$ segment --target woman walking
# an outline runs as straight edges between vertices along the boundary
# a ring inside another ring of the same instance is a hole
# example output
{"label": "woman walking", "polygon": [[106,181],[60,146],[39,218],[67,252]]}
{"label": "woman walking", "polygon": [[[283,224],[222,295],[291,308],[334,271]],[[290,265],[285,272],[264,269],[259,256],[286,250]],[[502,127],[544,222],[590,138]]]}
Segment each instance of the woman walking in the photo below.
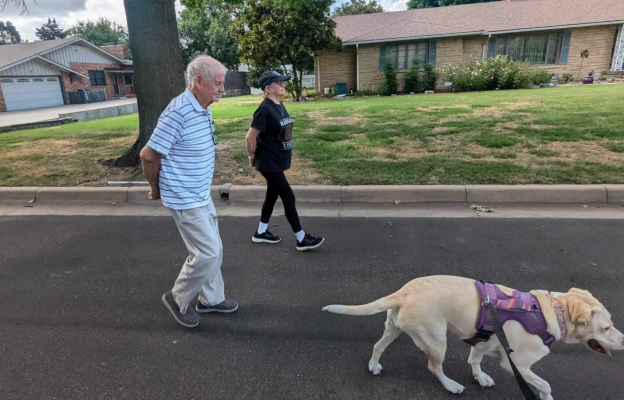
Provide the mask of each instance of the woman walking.
{"label": "woman walking", "polygon": [[249,154],[249,165],[256,168],[267,181],[267,192],[262,208],[259,227],[252,237],[252,241],[258,243],[279,243],[282,239],[268,231],[268,224],[278,197],[282,199],[286,217],[297,239],[296,249],[301,252],[319,247],[325,239],[321,237],[315,237],[309,233],[305,233],[301,226],[295,203],[295,196],[285,176],[284,171],[290,168],[292,155],[292,132],[293,122],[280,99],[285,95],[285,82],[291,78],[274,71],[262,73],[259,82],[265,98],[254,114],[251,126],[246,136],[247,149]]}

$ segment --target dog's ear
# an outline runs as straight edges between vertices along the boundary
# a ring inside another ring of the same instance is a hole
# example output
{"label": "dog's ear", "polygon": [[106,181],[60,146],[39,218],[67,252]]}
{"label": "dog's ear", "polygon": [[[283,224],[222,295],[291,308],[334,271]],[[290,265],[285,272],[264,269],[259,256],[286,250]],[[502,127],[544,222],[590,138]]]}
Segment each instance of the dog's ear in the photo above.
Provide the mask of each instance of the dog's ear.
{"label": "dog's ear", "polygon": [[586,296],[593,297],[593,296],[589,291],[581,289],[575,288],[571,288],[569,291],[569,293],[574,293],[584,295]]}
{"label": "dog's ear", "polygon": [[575,324],[587,324],[591,319],[593,313],[592,311],[592,307],[581,299],[574,299],[568,304],[571,322]]}

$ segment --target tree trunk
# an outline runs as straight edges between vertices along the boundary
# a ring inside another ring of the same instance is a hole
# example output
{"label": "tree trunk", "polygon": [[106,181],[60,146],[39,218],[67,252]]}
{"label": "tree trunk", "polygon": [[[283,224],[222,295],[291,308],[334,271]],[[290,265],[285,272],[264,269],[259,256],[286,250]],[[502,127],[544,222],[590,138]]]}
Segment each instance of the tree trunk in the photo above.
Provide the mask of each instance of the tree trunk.
{"label": "tree trunk", "polygon": [[299,101],[301,97],[301,91],[299,79],[298,75],[297,62],[297,61],[290,57],[290,61],[292,66],[293,71],[293,75],[295,86],[296,95],[295,96],[296,100],[294,101]]}
{"label": "tree trunk", "polygon": [[299,82],[300,92],[300,96],[304,95],[303,94],[303,66],[300,70],[299,75],[300,77]]}
{"label": "tree trunk", "polygon": [[114,162],[114,166],[119,167],[135,166],[139,164],[139,153],[146,144],[157,124],[159,116],[173,98],[182,93],[185,88],[185,82],[175,10],[174,0],[124,0],[133,62],[135,91],[138,103],[139,123],[139,134],[137,140],[129,151]]}

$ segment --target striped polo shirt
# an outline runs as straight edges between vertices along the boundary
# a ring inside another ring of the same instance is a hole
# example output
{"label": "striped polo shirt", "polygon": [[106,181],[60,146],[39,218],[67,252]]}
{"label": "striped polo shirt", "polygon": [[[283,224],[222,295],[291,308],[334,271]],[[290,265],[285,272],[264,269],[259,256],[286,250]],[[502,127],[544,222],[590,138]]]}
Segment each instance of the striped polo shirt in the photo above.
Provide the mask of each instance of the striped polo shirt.
{"label": "striped polo shirt", "polygon": [[210,192],[213,177],[215,160],[215,147],[213,139],[213,129],[211,108],[203,109],[190,91],[186,89],[184,93],[173,99],[161,115],[147,146],[162,155],[159,178],[160,192],[163,204],[167,207],[176,210],[185,210],[205,206],[211,201]]}

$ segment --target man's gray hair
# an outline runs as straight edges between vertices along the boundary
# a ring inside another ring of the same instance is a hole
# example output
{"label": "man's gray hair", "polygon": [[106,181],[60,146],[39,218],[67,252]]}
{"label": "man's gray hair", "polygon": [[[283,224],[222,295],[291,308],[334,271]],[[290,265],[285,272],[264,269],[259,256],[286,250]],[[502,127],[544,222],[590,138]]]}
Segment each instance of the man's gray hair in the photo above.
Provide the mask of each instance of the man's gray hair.
{"label": "man's gray hair", "polygon": [[222,72],[225,73],[228,69],[217,60],[209,56],[202,55],[195,58],[188,64],[187,71],[187,77],[190,85],[193,86],[196,77],[199,76],[208,81],[214,78],[218,74]]}

